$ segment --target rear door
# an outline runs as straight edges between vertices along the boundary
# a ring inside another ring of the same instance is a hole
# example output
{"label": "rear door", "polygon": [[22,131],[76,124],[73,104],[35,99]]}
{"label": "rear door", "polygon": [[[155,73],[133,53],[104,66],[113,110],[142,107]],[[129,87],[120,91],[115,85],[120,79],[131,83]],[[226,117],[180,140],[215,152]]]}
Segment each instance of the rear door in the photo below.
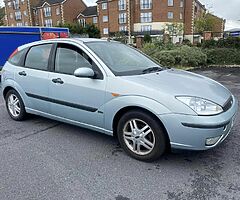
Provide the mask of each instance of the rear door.
{"label": "rear door", "polygon": [[[88,53],[78,46],[72,44],[64,43],[59,43],[56,48],[55,59],[54,71],[50,73],[49,77],[51,81],[49,89],[49,95],[51,102],[51,111],[53,115],[77,122],[99,127],[103,126],[104,117],[102,108],[104,104],[106,83],[103,73],[93,59]],[[91,68],[99,75],[95,78],[83,78],[74,76],[74,71],[78,68],[82,67],[86,67]]]}
{"label": "rear door", "polygon": [[28,49],[24,62],[23,66],[16,67],[15,74],[15,78],[16,82],[26,95],[27,96],[26,100],[26,104],[27,109],[30,109],[43,112],[49,112],[49,103],[47,100],[49,93],[49,58],[52,50],[53,44],[42,44],[40,45],[34,46]]}

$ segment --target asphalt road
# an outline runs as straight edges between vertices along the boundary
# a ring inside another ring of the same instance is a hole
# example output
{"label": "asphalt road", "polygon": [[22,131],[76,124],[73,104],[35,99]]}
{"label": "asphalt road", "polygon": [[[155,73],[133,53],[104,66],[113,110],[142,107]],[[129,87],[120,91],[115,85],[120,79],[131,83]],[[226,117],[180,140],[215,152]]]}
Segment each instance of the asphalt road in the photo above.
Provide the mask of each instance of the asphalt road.
{"label": "asphalt road", "polygon": [[[240,119],[238,115],[231,134],[223,144],[215,149],[202,152],[182,152],[168,153],[155,163],[145,163],[132,159],[123,152],[114,138],[80,128],[35,116],[23,122],[16,122],[10,119],[6,111],[2,96],[0,96],[0,200],[43,199],[55,200],[86,199],[111,199],[122,200],[157,199],[161,200],[166,199],[197,199],[201,200],[208,199],[240,199],[240,129]],[[198,71],[197,73],[203,74],[221,82],[240,99],[240,70],[228,70],[220,71]]]}

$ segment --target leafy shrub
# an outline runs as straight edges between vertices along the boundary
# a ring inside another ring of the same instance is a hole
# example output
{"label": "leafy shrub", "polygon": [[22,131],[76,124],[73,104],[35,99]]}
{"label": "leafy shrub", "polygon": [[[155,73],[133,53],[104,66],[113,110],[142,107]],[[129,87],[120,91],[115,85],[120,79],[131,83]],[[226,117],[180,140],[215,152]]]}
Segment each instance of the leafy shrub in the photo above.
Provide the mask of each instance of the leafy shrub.
{"label": "leafy shrub", "polygon": [[202,45],[203,48],[236,48],[240,49],[240,38],[230,37],[226,39],[221,39],[217,41],[213,40],[208,40],[203,42]]}
{"label": "leafy shrub", "polygon": [[150,43],[152,40],[151,36],[149,34],[145,34],[143,40],[145,43]]}
{"label": "leafy shrub", "polygon": [[170,55],[172,54],[168,51],[158,51],[160,52],[156,52],[153,57],[154,59],[162,65],[165,66],[171,66],[175,65],[175,59],[173,55]]}
{"label": "leafy shrub", "polygon": [[146,54],[150,56],[152,56],[159,50],[157,46],[153,43],[148,43],[144,44],[144,45],[142,49],[142,51]]}
{"label": "leafy shrub", "polygon": [[240,50],[238,49],[220,48],[216,48],[214,49],[205,49],[204,52],[206,53],[208,60],[207,58],[207,63],[210,64],[216,64],[224,65],[222,64],[228,65],[232,65],[236,64],[239,65],[240,63]]}

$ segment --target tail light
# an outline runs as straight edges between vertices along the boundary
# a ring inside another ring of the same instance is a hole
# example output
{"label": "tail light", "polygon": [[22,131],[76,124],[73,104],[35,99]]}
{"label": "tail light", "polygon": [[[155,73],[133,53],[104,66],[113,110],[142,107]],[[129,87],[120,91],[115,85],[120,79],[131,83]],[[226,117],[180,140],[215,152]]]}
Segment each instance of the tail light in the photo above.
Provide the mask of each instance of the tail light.
{"label": "tail light", "polygon": [[18,52],[18,48],[10,55],[9,59],[16,55]]}

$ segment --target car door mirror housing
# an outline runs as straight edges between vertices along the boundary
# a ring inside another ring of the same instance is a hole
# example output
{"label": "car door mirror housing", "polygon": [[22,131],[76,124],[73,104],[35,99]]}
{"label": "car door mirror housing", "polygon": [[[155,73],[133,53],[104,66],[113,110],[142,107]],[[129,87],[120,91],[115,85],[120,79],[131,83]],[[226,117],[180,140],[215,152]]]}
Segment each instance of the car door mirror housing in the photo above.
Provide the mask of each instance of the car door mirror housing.
{"label": "car door mirror housing", "polygon": [[74,71],[74,76],[78,77],[87,78],[93,78],[95,77],[95,73],[91,68],[83,67],[84,68],[79,68]]}

